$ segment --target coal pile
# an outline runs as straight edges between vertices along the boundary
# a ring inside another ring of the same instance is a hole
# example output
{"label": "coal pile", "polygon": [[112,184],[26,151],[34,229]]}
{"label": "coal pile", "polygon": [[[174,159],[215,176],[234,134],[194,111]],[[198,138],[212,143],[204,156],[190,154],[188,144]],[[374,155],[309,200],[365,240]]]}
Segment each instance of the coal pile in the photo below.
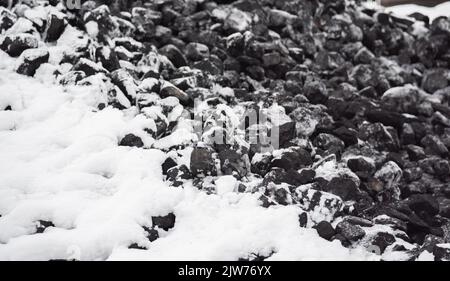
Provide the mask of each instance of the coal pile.
{"label": "coal pile", "polygon": [[[125,111],[134,108],[153,125],[144,131],[155,141],[150,145],[136,135],[128,134],[117,144],[145,149],[156,148],[175,155],[180,148],[192,147],[189,166],[178,162],[175,156],[163,162],[162,171],[168,184],[177,188],[192,184],[208,194],[220,193],[215,180],[223,176],[233,176],[237,184],[232,192],[257,194],[262,207],[295,205],[302,210],[299,227],[313,227],[323,239],[340,241],[344,247],[364,246],[375,253],[401,252],[405,259],[414,260],[424,251],[431,252],[436,260],[449,259],[448,249],[441,245],[450,242],[450,47],[450,18],[440,17],[429,22],[427,17],[416,14],[409,18],[402,18],[363,6],[359,1],[295,0],[228,0],[206,1],[197,0],[141,1],[111,0],[107,1],[83,1],[80,8],[69,9],[60,1],[39,2],[23,1],[10,10],[0,7],[0,49],[18,59],[17,73],[32,76],[44,66],[62,86],[97,85],[104,97],[95,110],[100,111],[109,106]],[[250,141],[247,137],[252,130],[279,133],[276,147],[262,140]],[[266,121],[240,128],[245,113],[253,110],[266,117]],[[171,217],[168,222],[160,218],[163,230],[176,226],[177,221]],[[71,46],[55,56],[55,46]]]}

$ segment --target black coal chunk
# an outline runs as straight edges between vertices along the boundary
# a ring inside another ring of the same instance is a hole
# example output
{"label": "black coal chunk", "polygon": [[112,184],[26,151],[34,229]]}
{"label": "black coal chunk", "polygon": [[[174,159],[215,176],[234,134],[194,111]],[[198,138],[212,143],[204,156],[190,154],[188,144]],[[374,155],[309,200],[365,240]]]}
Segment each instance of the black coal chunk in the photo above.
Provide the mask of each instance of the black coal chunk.
{"label": "black coal chunk", "polygon": [[153,227],[158,227],[162,229],[167,231],[175,226],[176,216],[172,213],[170,213],[164,216],[153,216],[152,219],[152,223]]}
{"label": "black coal chunk", "polygon": [[143,147],[144,145],[144,144],[141,138],[133,134],[127,134],[124,138],[123,137],[119,143],[120,146],[139,147]]}
{"label": "black coal chunk", "polygon": [[327,221],[321,221],[315,226],[314,227],[319,235],[321,237],[325,239],[330,241],[334,236],[336,233],[336,232],[332,225]]}

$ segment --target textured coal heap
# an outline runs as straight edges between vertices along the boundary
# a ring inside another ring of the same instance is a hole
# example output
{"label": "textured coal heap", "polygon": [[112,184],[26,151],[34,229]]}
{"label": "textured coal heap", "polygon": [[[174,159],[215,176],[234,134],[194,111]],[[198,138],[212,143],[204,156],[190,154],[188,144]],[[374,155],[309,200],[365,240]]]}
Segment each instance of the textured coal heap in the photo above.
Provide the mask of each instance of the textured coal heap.
{"label": "textured coal heap", "polygon": [[[434,253],[436,259],[450,259],[450,251],[437,245],[450,242],[450,167],[449,163],[450,133],[449,81],[450,51],[450,19],[442,16],[430,22],[427,17],[416,13],[407,19],[365,8],[357,2],[318,0],[277,0],[203,1],[190,0],[116,1],[83,1],[82,9],[66,10],[59,1],[49,1],[49,5],[57,6],[63,12],[51,12],[43,19],[31,19],[19,11],[34,4],[25,1],[13,11],[1,10],[0,27],[4,35],[0,47],[11,56],[20,57],[22,63],[17,72],[32,76],[38,67],[49,60],[48,52],[39,48],[39,41],[54,43],[71,27],[82,32],[73,51],[65,54],[61,62],[71,66],[70,71],[53,73],[62,85],[88,85],[101,82],[106,100],[98,105],[98,111],[110,105],[122,110],[136,105],[143,114],[155,121],[155,127],[146,131],[156,140],[175,134],[185,117],[193,115],[194,98],[205,100],[210,108],[202,113],[224,117],[226,137],[236,141],[234,125],[228,109],[235,108],[276,110],[284,117],[281,123],[264,126],[278,126],[282,150],[262,153],[263,145],[235,141],[234,144],[218,144],[202,134],[199,145],[194,139],[163,148],[168,151],[193,146],[190,167],[179,165],[172,157],[165,161],[162,168],[169,184],[179,187],[190,181],[207,193],[216,193],[215,179],[222,175],[233,175],[238,181],[236,192],[260,193],[262,206],[298,204],[306,213],[299,217],[300,226],[312,225],[325,240],[340,240],[347,248],[362,241],[382,252],[388,247],[393,251],[404,251],[414,260],[424,250]],[[140,137],[130,134],[120,141],[120,145],[144,147]],[[391,232],[381,231],[369,237],[363,229],[374,225],[390,226]],[[414,248],[406,248],[397,241],[412,243]],[[322,214],[319,219],[310,213]]]}

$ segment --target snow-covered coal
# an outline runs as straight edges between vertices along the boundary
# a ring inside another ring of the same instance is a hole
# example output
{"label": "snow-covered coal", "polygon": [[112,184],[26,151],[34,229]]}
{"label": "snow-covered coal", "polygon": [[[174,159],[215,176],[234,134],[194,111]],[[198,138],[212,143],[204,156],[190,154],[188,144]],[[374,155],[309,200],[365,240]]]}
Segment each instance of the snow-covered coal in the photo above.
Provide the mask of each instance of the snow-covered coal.
{"label": "snow-covered coal", "polygon": [[[222,229],[231,235],[229,243],[235,243],[241,224],[232,219],[240,215],[225,213],[208,204],[250,204],[240,210],[261,218],[263,212],[295,215],[287,218],[289,234],[306,229],[321,242],[306,247],[311,259],[329,254],[310,254],[326,243],[352,253],[362,250],[356,258],[418,260],[431,256],[436,260],[450,259],[450,86],[450,17],[438,17],[431,20],[418,12],[403,18],[356,1],[298,0],[253,0],[219,1],[185,0],[157,1],[82,1],[81,9],[67,9],[62,1],[24,1],[9,7],[0,7],[0,56],[14,63],[13,71],[70,91],[93,89],[89,102],[91,112],[122,127],[107,147],[119,147],[134,155],[130,162],[141,165],[120,168],[135,176],[129,187],[138,192],[136,184],[147,176],[145,170],[153,168],[152,177],[167,189],[168,202],[154,197],[148,202],[158,202],[161,208],[143,212],[132,219],[133,230],[120,232],[118,241],[109,240],[97,254],[89,252],[81,258],[132,258],[127,251],[145,251],[153,247],[170,258],[178,258],[177,251],[164,249],[164,239],[183,239],[183,234],[201,215],[208,218],[197,227],[222,219],[230,224]],[[18,195],[7,195],[12,201],[0,200],[0,229],[8,229],[0,238],[0,259],[24,258],[11,252],[20,235],[44,235],[56,229],[77,227],[77,220],[66,224],[57,213],[62,210],[46,211],[46,216],[19,215]],[[234,245],[223,257],[207,245],[213,237],[202,236],[204,231],[194,227],[193,242],[203,237],[206,250],[186,250],[200,258],[239,259],[259,253],[255,259],[298,259],[284,246],[234,251]],[[13,117],[24,105],[0,92],[0,107],[6,119],[0,123],[2,137],[22,129]],[[112,179],[116,186],[120,181],[112,165],[93,169],[102,174],[102,181]],[[280,225],[273,217],[264,231],[252,226],[256,240],[266,230],[271,229],[267,235],[283,241],[273,229]],[[19,188],[6,177],[0,177],[1,194],[17,194],[11,188]],[[106,196],[142,197],[102,186],[100,192]],[[133,215],[132,205],[111,212],[123,212],[119,221]],[[67,145],[65,139],[53,136],[55,143],[49,150]],[[32,259],[65,259],[53,251],[51,256],[33,256]],[[146,153],[158,164],[146,169]],[[253,112],[257,112],[256,125],[246,119]],[[195,215],[192,208],[196,202],[202,206]],[[342,253],[328,258],[351,258]],[[75,190],[66,181],[62,181],[67,190]],[[198,198],[217,198],[212,201],[205,203]],[[113,247],[118,244],[125,246],[118,250]],[[300,240],[287,243],[310,243]],[[159,196],[151,191],[146,196]]]}

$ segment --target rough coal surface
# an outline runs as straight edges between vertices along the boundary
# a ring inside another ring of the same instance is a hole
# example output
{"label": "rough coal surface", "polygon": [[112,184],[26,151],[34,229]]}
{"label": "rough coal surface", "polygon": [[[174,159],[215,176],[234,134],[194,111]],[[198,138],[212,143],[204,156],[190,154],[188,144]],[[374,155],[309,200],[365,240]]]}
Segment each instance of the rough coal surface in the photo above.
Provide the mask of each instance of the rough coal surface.
{"label": "rough coal surface", "polygon": [[[10,200],[18,200],[34,191],[50,196],[60,189],[78,194],[90,188],[94,190],[83,203],[65,212],[53,211],[66,203],[68,195],[51,200],[48,208],[37,208],[40,214],[20,213],[25,207],[33,208],[37,195],[16,209],[16,203],[0,200],[0,227],[9,230],[0,236],[0,249],[14,246],[20,235],[50,235],[57,226],[68,231],[79,226],[74,214],[89,207],[92,212],[83,213],[81,227],[94,227],[90,215],[106,210],[99,218],[109,223],[103,230],[113,229],[118,240],[108,240],[103,249],[81,258],[129,257],[120,249],[155,251],[167,259],[172,252],[157,247],[183,236],[176,231],[194,232],[184,242],[187,246],[184,257],[257,260],[301,257],[286,255],[287,244],[274,228],[286,227],[288,235],[304,230],[340,253],[350,253],[344,247],[366,251],[370,259],[423,259],[428,253],[436,260],[449,260],[450,226],[450,48],[450,17],[431,19],[417,13],[407,18],[399,17],[358,1],[298,0],[176,1],[83,1],[81,9],[70,9],[54,1],[13,1],[12,10],[0,6],[0,38],[1,72],[13,64],[14,76],[20,74],[51,87],[56,85],[71,96],[51,124],[59,126],[59,118],[73,117],[68,123],[81,124],[79,129],[68,134],[64,126],[47,134],[54,143],[42,151],[32,151],[32,156],[63,149],[67,159],[49,154],[46,159],[57,164],[38,163],[35,167],[24,165],[17,183],[5,175],[0,177],[0,184]],[[9,137],[28,127],[21,122],[46,122],[45,114],[58,105],[59,97],[47,107],[22,116],[21,111],[40,102],[38,98],[28,98],[33,102],[18,97],[0,98],[0,128],[2,136]],[[257,242],[231,235],[230,241],[213,237],[235,228],[255,235]],[[48,128],[43,125],[22,138],[36,139],[35,147],[40,148]],[[1,142],[10,161],[25,161],[25,153],[10,154],[7,147],[21,138],[17,137]],[[79,106],[78,94],[88,101],[89,109],[82,115],[66,108]],[[209,240],[226,254],[214,256],[208,244]],[[64,177],[50,178],[64,167],[68,170],[68,181]],[[0,76],[1,91],[12,91],[7,80]],[[257,111],[257,124],[250,124],[246,114]],[[112,225],[117,221],[125,221],[127,230],[119,231]],[[200,251],[188,246],[201,240],[205,248]],[[266,217],[270,226],[263,230],[257,227]],[[111,200],[97,205],[94,199],[101,196]],[[69,138],[86,137],[70,147]],[[134,203],[122,208],[121,196]],[[277,144],[265,142],[279,132]],[[314,258],[322,258],[321,254],[307,253]],[[253,219],[239,221],[249,213]],[[269,216],[282,213],[284,219]],[[231,213],[240,208],[244,214]],[[84,116],[101,116],[85,120]],[[239,241],[246,247],[234,246]]]}

